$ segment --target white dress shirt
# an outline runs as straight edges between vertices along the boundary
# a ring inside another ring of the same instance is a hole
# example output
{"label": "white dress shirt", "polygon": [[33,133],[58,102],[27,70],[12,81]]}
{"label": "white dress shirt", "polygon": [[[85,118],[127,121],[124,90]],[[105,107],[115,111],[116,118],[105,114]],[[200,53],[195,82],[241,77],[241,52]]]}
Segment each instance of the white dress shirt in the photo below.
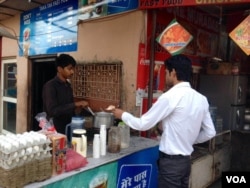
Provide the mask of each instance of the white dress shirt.
{"label": "white dress shirt", "polygon": [[132,128],[137,130],[144,131],[149,129],[155,126],[158,122],[162,121],[163,132],[160,140],[159,150],[167,154],[172,155],[190,155],[193,151],[193,144],[200,143],[207,141],[216,135],[214,125],[209,112],[209,105],[206,97],[202,95],[195,90],[191,88],[189,82],[182,82],[177,84],[170,89],[166,92],[161,95],[148,111],[139,118],[135,117],[131,114],[125,111],[122,115],[122,120],[128,125]]}

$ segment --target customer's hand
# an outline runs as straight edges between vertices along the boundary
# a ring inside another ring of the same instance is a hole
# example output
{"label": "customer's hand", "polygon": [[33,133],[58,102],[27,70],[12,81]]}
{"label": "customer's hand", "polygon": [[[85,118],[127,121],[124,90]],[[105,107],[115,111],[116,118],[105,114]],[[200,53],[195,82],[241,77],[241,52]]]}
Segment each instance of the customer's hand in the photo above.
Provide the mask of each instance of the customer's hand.
{"label": "customer's hand", "polygon": [[112,112],[117,119],[121,119],[122,115],[124,111],[122,109],[116,108],[112,110]]}

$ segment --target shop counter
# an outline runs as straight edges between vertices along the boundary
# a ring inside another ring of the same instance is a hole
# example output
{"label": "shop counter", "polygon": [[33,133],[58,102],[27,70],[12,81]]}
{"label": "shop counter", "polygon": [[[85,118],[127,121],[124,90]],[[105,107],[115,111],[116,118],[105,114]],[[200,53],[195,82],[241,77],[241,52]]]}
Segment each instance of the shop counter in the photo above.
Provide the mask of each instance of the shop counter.
{"label": "shop counter", "polygon": [[25,188],[36,188],[40,187],[49,188],[56,188],[61,187],[70,188],[85,188],[106,187],[113,188],[117,187],[122,188],[136,187],[153,188],[157,187],[157,167],[158,151],[159,143],[158,141],[142,137],[138,137],[132,136],[130,142],[129,148],[123,149],[118,153],[111,153],[107,152],[106,156],[102,156],[99,158],[92,158],[92,146],[89,146],[88,149],[87,159],[88,163],[85,167],[79,169],[53,176],[45,181],[32,183],[25,186]]}

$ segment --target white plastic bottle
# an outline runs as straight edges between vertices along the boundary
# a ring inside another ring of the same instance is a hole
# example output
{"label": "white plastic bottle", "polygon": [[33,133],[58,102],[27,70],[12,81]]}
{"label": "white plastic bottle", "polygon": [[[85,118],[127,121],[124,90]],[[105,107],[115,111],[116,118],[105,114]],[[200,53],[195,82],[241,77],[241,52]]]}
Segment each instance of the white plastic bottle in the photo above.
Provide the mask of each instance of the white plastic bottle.
{"label": "white plastic bottle", "polygon": [[100,144],[101,148],[100,146],[101,151],[100,151],[102,156],[105,156],[106,154],[106,145],[107,135],[106,126],[107,125],[103,124],[100,126]]}
{"label": "white plastic bottle", "polygon": [[87,157],[87,141],[86,130],[84,130],[85,132],[86,133],[81,135],[82,137],[82,153],[84,157]]}
{"label": "white plastic bottle", "polygon": [[93,158],[100,158],[100,135],[98,134],[94,134],[93,147]]}

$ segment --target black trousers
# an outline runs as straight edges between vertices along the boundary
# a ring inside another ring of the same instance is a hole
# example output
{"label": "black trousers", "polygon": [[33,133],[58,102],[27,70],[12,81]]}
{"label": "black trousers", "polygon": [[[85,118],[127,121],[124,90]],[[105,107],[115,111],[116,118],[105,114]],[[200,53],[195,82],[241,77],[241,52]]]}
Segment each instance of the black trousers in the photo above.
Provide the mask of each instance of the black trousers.
{"label": "black trousers", "polygon": [[160,152],[158,164],[158,170],[159,168],[158,177],[158,188],[188,188],[189,186],[189,179],[191,171],[191,160],[190,156],[172,155],[167,155],[161,152]]}

